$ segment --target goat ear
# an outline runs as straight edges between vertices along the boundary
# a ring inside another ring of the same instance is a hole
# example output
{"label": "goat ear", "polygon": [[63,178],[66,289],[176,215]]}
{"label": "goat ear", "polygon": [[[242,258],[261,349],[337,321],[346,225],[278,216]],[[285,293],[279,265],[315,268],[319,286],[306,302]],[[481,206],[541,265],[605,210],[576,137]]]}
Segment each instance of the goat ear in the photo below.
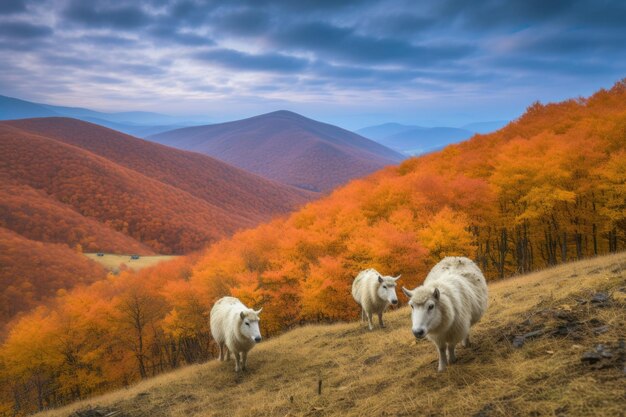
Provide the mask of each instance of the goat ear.
{"label": "goat ear", "polygon": [[243,312],[240,312],[240,317],[242,321],[245,317],[245,312],[241,311]]}
{"label": "goat ear", "polygon": [[413,294],[413,293],[414,292],[410,291],[403,286],[402,289],[403,293],[409,298],[412,298]]}
{"label": "goat ear", "polygon": [[401,274],[396,277],[392,279],[394,279],[394,281],[397,281],[400,277],[401,279]]}
{"label": "goat ear", "polygon": [[378,278],[378,282],[381,283],[383,282],[383,280],[382,276],[379,275]]}
{"label": "goat ear", "polygon": [[260,308],[260,309],[255,311],[256,314],[259,315],[263,309],[264,308]]}
{"label": "goat ear", "polygon": [[440,296],[440,292],[438,288],[435,288],[434,292],[433,293],[433,297],[436,299],[434,300],[439,300]]}

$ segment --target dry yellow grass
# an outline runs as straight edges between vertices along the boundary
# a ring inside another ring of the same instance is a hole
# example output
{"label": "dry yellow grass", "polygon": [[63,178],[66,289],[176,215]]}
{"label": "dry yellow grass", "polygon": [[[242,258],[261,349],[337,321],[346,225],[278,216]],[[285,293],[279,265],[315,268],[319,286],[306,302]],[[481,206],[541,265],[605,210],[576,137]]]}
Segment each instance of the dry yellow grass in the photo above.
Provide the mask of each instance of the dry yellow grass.
{"label": "dry yellow grass", "polygon": [[[388,314],[386,329],[369,331],[360,323],[306,326],[262,343],[249,354],[249,372],[236,376],[233,364],[216,361],[179,370],[113,393],[42,414],[47,417],[64,416],[96,405],[122,411],[123,415],[136,416],[374,416],[624,416],[626,408],[626,377],[623,352],[619,353],[618,340],[626,336],[626,253],[564,265],[540,272],[490,284],[490,306],[482,322],[473,328],[473,347],[458,349],[459,362],[443,373],[436,373],[437,354],[428,341],[416,343],[411,334],[409,312],[406,306]],[[582,354],[593,349],[598,343],[610,346],[613,356],[592,366],[581,361]],[[512,346],[511,337],[542,328],[545,334],[529,340],[519,349]],[[591,303],[597,292],[609,293],[611,299],[604,303]],[[322,382],[322,395],[317,393],[320,378]]]}
{"label": "dry yellow grass", "polygon": [[173,255],[164,255],[142,256],[135,260],[131,259],[131,255],[105,254],[102,256],[97,256],[97,253],[85,253],[84,255],[88,258],[99,263],[104,266],[107,270],[112,271],[119,269],[122,264],[124,264],[128,267],[134,270],[138,270],[155,265],[163,261],[169,260],[178,257]]}

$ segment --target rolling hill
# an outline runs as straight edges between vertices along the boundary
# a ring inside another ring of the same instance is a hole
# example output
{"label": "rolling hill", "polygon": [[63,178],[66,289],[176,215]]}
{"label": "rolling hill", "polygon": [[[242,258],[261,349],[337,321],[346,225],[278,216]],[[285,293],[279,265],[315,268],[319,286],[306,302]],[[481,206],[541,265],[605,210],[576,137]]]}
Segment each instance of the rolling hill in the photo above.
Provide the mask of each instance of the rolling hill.
{"label": "rolling hill", "polygon": [[288,111],[278,111],[242,120],[219,124],[184,128],[149,136],[147,139],[170,146],[206,154],[262,176],[287,184],[314,191],[327,191],[354,178],[362,176],[388,165],[394,164],[403,159],[402,155],[363,137],[335,126],[318,122]]}
{"label": "rolling hill", "polygon": [[0,313],[0,326],[18,312],[27,310],[54,296],[58,290],[69,289],[81,283],[90,283],[107,276],[104,269],[80,253],[88,252],[126,253],[148,255],[159,253],[184,253],[200,249],[211,242],[289,211],[313,197],[311,193],[269,181],[203,155],[178,150],[142,140],[96,125],[73,119],[59,118],[41,118],[0,122],[0,260],[0,274],[4,285],[0,297],[5,307]]}
{"label": "rolling hill", "polygon": [[[131,252],[140,250],[138,242],[160,253],[180,253],[195,250],[238,229],[251,226],[279,214],[285,213],[307,200],[312,195],[264,179],[202,155],[172,149],[79,120],[60,118],[45,118],[0,122],[0,176],[3,180],[2,187],[20,187],[29,192],[17,197],[27,202],[3,201],[5,216],[11,216],[17,205],[33,208],[42,206],[42,200],[48,199],[50,209],[31,219],[3,221],[5,225],[34,238],[71,244],[84,243],[78,235],[71,239],[61,235],[58,217],[65,216],[75,234],[81,216],[84,221],[81,226],[91,238],[104,237],[102,229],[119,232],[135,241],[134,245],[120,238],[120,247],[106,247],[110,242],[105,238],[86,249]],[[46,225],[36,226],[37,220]],[[47,229],[37,232],[38,227]]]}
{"label": "rolling hill", "polygon": [[473,341],[471,347],[458,349],[458,361],[442,373],[436,372],[437,356],[434,346],[426,340],[416,342],[410,331],[410,310],[405,306],[387,314],[387,328],[370,331],[360,322],[302,327],[263,342],[249,353],[249,371],[236,375],[232,363],[213,360],[208,363],[186,367],[108,394],[37,415],[43,417],[98,415],[203,416],[390,416],[526,416],[530,415],[605,416],[623,416],[626,400],[624,396],[624,375],[626,352],[623,336],[626,331],[626,253],[569,264],[489,284],[490,306],[482,320],[472,329]]}

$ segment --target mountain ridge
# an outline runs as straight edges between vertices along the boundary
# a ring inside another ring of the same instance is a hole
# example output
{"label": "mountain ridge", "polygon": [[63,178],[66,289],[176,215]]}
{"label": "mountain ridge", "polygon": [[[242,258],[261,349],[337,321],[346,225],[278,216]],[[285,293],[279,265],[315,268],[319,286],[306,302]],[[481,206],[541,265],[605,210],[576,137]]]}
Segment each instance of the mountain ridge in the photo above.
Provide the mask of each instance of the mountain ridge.
{"label": "mountain ridge", "polygon": [[42,117],[65,117],[78,119],[96,124],[136,136],[140,136],[173,129],[178,127],[194,125],[198,122],[179,117],[150,112],[134,111],[108,113],[81,107],[61,106],[34,102],[8,96],[0,95],[0,120],[28,119]]}
{"label": "mountain ridge", "polygon": [[[185,223],[184,229],[191,233],[187,244],[177,243],[175,252],[198,249],[207,243],[205,239],[215,240],[242,227],[248,227],[286,212],[312,198],[312,194],[264,179],[206,156],[173,149],[82,121],[64,118],[43,118],[0,122],[0,138],[5,157],[5,168],[0,174],[12,182],[37,189],[44,189],[56,199],[68,202],[83,215],[98,218],[99,222],[113,221],[116,230],[120,230],[120,221],[127,222],[117,202],[111,203],[106,200],[123,197],[134,210],[145,207],[132,215],[144,214],[136,218],[138,224],[147,224],[155,213],[165,213],[178,198],[185,202],[179,210],[195,221]],[[161,238],[142,236],[148,229],[135,230],[135,240],[140,235],[149,240],[153,250],[160,251],[167,247],[167,252],[173,250],[169,245],[163,246],[153,239]],[[162,219],[162,226],[179,221],[173,213]],[[85,188],[74,189],[74,181],[80,181]],[[53,157],[61,158],[65,165],[58,165]],[[172,199],[168,204],[159,195],[167,196]],[[50,154],[51,158],[45,159],[42,150]],[[47,170],[48,174],[42,175],[36,170]],[[84,177],[76,177],[75,172],[82,172]],[[134,196],[142,196],[142,203]],[[106,189],[110,196],[101,193]],[[151,229],[158,230],[156,223]],[[106,180],[97,180],[102,175]],[[258,194],[260,189],[263,194],[262,198]],[[212,227],[217,229],[207,234]]]}
{"label": "mountain ridge", "polygon": [[[209,155],[249,171],[280,182],[311,190],[327,191],[353,178],[370,173],[387,165],[394,164],[403,159],[402,155],[375,142],[339,127],[313,120],[288,110],[280,110],[245,119],[217,124],[184,128],[149,136],[147,139],[160,143]],[[311,161],[304,172],[301,162],[307,159]]]}

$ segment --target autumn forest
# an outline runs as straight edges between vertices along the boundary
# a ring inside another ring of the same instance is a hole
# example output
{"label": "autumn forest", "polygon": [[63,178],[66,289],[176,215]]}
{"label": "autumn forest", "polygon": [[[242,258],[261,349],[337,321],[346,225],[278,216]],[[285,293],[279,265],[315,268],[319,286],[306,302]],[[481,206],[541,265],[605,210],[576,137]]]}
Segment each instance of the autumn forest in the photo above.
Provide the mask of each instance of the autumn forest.
{"label": "autumn forest", "polygon": [[[35,178],[25,171],[5,186],[0,223],[0,263],[14,266],[0,269],[2,318],[6,323],[0,349],[0,415],[19,415],[93,396],[179,367],[212,359],[217,354],[208,330],[208,313],[214,301],[225,295],[234,295],[253,308],[263,307],[262,333],[267,337],[302,324],[356,319],[359,312],[349,296],[352,280],[361,269],[373,267],[388,275],[402,274],[401,285],[415,287],[438,260],[449,255],[471,256],[492,281],[578,259],[624,250],[626,243],[626,80],[586,98],[573,99],[554,104],[532,104],[522,116],[495,133],[477,136],[434,153],[410,159],[339,187],[330,194],[285,216],[285,208],[312,198],[308,194],[255,179],[260,185],[280,196],[278,218],[220,240],[221,232],[207,233],[219,226],[234,231],[236,225],[213,223],[210,217],[198,217],[212,196],[201,195],[191,173],[162,169],[165,180],[185,190],[164,187],[125,169],[158,170],[120,156],[122,167],[111,167],[102,158],[76,153],[88,166],[131,188],[139,181],[147,185],[140,194],[124,193],[132,204],[134,218],[141,219],[144,211],[158,214],[129,237],[122,226],[104,229],[100,226],[110,207],[87,207],[85,198],[70,203],[92,211],[88,221],[46,196],[66,192],[69,182],[54,183],[49,173]],[[136,272],[127,269],[114,276],[81,256],[82,245],[97,247],[84,234],[115,247],[143,253],[166,250],[188,255]],[[3,125],[4,148],[37,159],[41,170],[57,170],[49,159],[17,150],[25,141],[6,141],[17,128],[30,129],[28,135],[63,159],[68,146],[79,146],[45,140],[35,131],[43,126]],[[154,196],[187,192],[179,230],[158,230],[158,223],[170,215]],[[32,227],[16,212],[18,207],[30,207],[29,216],[46,216],[48,227]],[[21,273],[10,257],[22,258],[32,280],[16,286],[9,281]],[[100,184],[86,171],[81,191],[93,186],[97,193],[115,192]],[[212,162],[182,152],[177,156],[197,165]],[[260,221],[269,218],[263,206],[248,216]],[[75,224],[83,235],[62,235]],[[43,265],[62,261],[58,270],[44,270]],[[28,239],[40,240],[34,254]],[[15,170],[27,165],[13,158]],[[65,282],[68,269],[73,272],[73,282]],[[81,124],[75,124],[75,136],[80,137]],[[68,227],[51,227],[62,219]],[[201,221],[204,232],[191,227]],[[238,225],[250,225],[250,219],[241,219]],[[71,242],[71,249],[58,242]]]}

